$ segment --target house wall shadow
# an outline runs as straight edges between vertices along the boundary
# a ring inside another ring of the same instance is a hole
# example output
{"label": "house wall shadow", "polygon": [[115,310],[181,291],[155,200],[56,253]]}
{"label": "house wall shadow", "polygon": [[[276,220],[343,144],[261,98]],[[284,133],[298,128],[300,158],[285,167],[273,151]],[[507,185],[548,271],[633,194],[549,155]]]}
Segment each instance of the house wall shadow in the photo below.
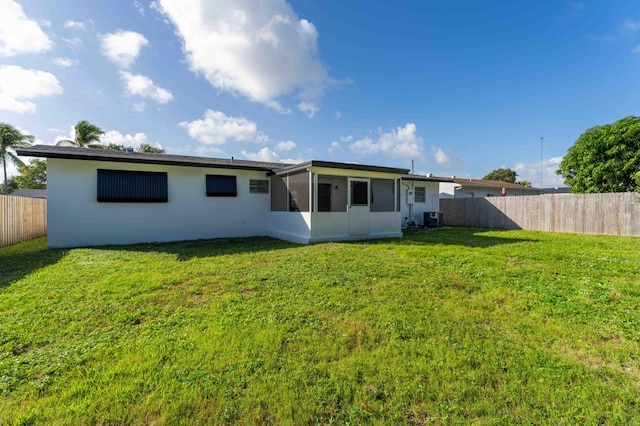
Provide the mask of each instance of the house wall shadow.
{"label": "house wall shadow", "polygon": [[[449,226],[470,227],[509,230],[518,230],[523,229],[512,217],[523,216],[519,211],[510,212],[512,218],[502,210],[492,203],[490,198],[469,198],[465,199],[459,199],[441,200],[441,208],[445,225]],[[502,203],[506,205],[501,208],[506,209],[507,203]],[[500,198],[498,198],[497,202],[504,201]]]}
{"label": "house wall shadow", "polygon": [[47,249],[45,236],[37,239],[2,248],[0,251],[0,289],[7,287],[15,282],[36,271],[58,262],[70,251],[66,249]]}
{"label": "house wall shadow", "polygon": [[[483,235],[481,234],[489,230],[482,228],[462,227],[450,228],[412,228],[403,230],[403,238],[386,239],[366,240],[343,242],[345,244],[410,246],[423,245],[433,245],[438,244],[463,246],[472,247],[488,247],[506,244],[513,244],[523,242],[536,242],[540,240],[533,238],[526,238],[507,236],[504,237]],[[508,232],[505,230],[494,230],[492,231],[503,232]]]}
{"label": "house wall shadow", "polygon": [[200,258],[271,251],[300,247],[299,244],[284,241],[268,237],[241,237],[237,238],[228,238],[206,239],[171,242],[163,242],[145,243],[126,245],[113,245],[92,247],[90,248],[105,250],[131,251],[147,253],[159,252],[174,255],[178,261],[186,261],[195,258]]}

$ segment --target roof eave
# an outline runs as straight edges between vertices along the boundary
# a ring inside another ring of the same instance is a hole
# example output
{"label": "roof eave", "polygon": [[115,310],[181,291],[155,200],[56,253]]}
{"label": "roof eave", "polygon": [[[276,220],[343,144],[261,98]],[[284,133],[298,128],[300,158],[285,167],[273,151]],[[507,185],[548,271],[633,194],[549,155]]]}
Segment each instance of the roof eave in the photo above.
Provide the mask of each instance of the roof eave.
{"label": "roof eave", "polygon": [[[206,168],[239,169],[269,172],[275,169],[272,167],[243,164],[232,164],[234,163],[220,164],[184,160],[178,161],[165,158],[157,158],[152,159],[146,158],[137,158],[134,156],[119,157],[115,156],[101,156],[94,153],[91,155],[85,155],[81,153],[59,153],[36,150],[26,148],[22,149],[17,149],[16,153],[21,156],[26,156],[44,158],[48,158],[80,160],[125,163],[146,164],[151,164],[181,166]],[[160,156],[164,154],[157,154]]]}

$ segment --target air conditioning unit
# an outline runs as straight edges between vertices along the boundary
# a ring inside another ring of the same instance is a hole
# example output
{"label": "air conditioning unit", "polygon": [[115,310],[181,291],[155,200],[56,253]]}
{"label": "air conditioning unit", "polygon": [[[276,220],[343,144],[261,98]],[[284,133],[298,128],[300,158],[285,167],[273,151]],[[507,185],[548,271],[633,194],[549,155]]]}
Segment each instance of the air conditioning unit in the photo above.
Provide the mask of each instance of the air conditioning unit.
{"label": "air conditioning unit", "polygon": [[444,226],[443,217],[442,212],[423,212],[423,222],[424,226],[428,228],[435,227],[440,227]]}
{"label": "air conditioning unit", "polygon": [[407,199],[406,203],[409,205],[414,204],[415,195],[414,190],[407,190],[406,195]]}

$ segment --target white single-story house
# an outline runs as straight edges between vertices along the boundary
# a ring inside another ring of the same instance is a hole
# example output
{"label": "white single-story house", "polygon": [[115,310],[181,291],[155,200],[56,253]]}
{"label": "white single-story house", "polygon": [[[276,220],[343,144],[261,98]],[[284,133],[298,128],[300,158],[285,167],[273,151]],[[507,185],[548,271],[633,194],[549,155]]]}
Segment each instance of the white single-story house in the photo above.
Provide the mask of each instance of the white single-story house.
{"label": "white single-story house", "polygon": [[442,182],[440,185],[440,198],[472,198],[493,197],[506,196],[539,195],[540,189],[533,187],[527,187],[522,185],[498,181],[463,178],[458,178],[452,177],[450,182]]}
{"label": "white single-story house", "polygon": [[408,169],[319,161],[315,160],[293,165],[242,160],[119,151],[44,145],[38,145],[18,150],[18,155],[47,158],[48,238],[49,247],[69,247],[201,239],[227,237],[267,236],[304,244],[332,240],[346,240],[402,236],[403,219],[401,195],[402,177],[408,173]]}
{"label": "white single-story house", "polygon": [[402,201],[402,215],[404,227],[414,222],[417,226],[427,226],[425,215],[431,215],[436,214],[440,211],[439,194],[439,188],[442,183],[448,183],[452,182],[452,178],[442,177],[437,177],[430,174],[425,175],[407,174],[402,177],[401,197]]}

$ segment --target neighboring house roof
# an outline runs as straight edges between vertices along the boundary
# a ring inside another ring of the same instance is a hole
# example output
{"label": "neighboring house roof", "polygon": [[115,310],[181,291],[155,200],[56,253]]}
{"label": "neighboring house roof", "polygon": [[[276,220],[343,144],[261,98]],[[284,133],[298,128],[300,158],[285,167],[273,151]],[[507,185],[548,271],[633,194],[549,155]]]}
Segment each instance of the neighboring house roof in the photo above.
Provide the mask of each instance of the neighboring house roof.
{"label": "neighboring house roof", "polygon": [[314,160],[296,164],[262,162],[246,160],[230,159],[151,153],[144,153],[110,150],[46,145],[37,145],[16,150],[19,155],[23,156],[67,159],[152,164],[237,169],[256,170],[265,171],[271,174],[278,174],[290,173],[312,167],[321,167],[384,172],[402,174],[406,174],[408,169],[322,161]]}
{"label": "neighboring house roof", "polygon": [[441,182],[445,182],[449,183],[453,182],[453,179],[449,177],[440,177],[431,175],[405,174],[402,178],[402,180],[409,181],[417,181],[436,182],[440,183]]}
{"label": "neighboring house roof", "polygon": [[269,171],[287,166],[287,164],[232,159],[227,159],[152,153],[145,153],[98,149],[44,145],[36,145],[31,147],[15,150],[20,155],[38,157],[84,160],[152,164],[184,166],[225,168]]}
{"label": "neighboring house roof", "polygon": [[541,191],[537,188],[529,186],[529,187],[517,184],[509,183],[501,181],[496,181],[476,179],[464,178],[453,178],[452,181],[457,184],[464,186],[474,186],[492,188],[502,188],[522,190],[526,190],[538,193]]}
{"label": "neighboring house roof", "polygon": [[46,189],[19,189],[8,195],[25,197],[32,198],[42,198],[46,199],[47,198]]}

